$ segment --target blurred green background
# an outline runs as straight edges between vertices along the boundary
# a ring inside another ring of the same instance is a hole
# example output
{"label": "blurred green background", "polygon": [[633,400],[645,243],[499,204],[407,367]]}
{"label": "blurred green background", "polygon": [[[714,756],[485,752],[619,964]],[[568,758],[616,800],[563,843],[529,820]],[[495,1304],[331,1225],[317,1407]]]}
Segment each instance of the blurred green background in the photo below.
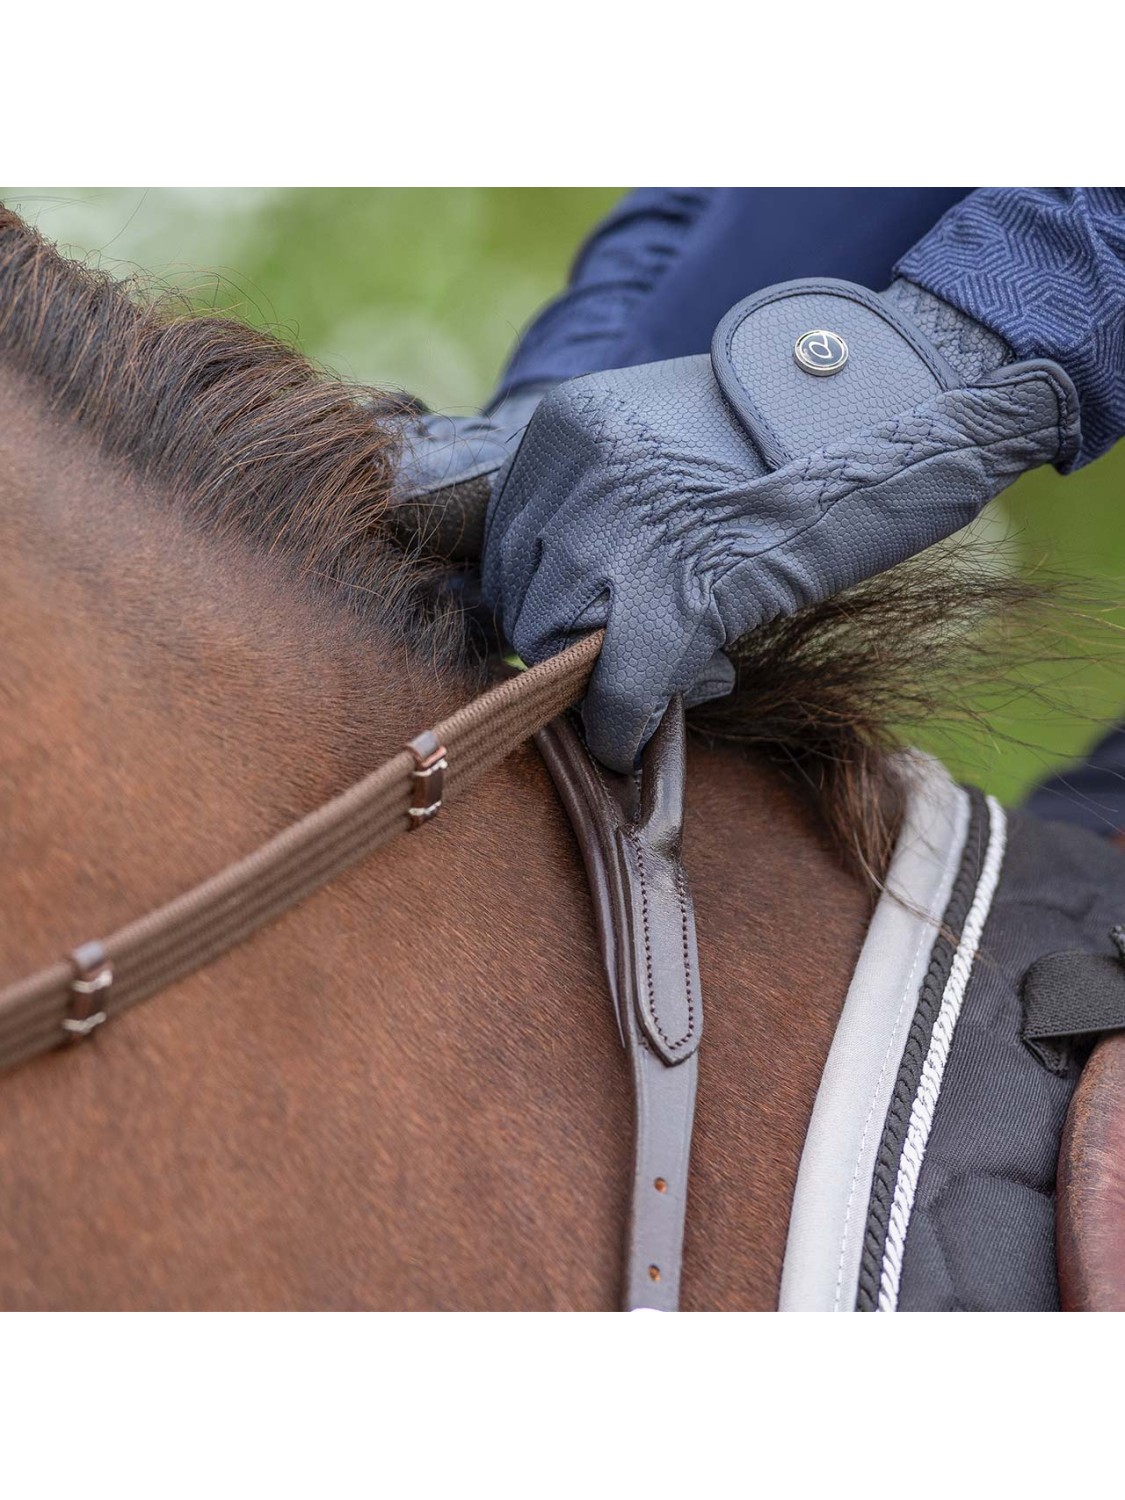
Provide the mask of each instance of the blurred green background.
{"label": "blurred green background", "polygon": [[[445,411],[471,411],[485,399],[523,323],[561,287],[580,239],[618,197],[615,189],[127,189],[7,188],[0,197],[62,246],[119,274],[135,272],[187,289],[195,298],[295,339],[311,357],[347,380],[405,388]],[[987,705],[994,730],[972,722],[937,723],[912,736],[943,756],[955,772],[1011,800],[1051,767],[1085,747],[1101,725],[1125,711],[1125,665],[1117,641],[1125,615],[1114,611],[1069,662],[1026,675],[1029,688],[1050,680],[1050,703],[1028,690],[999,704],[967,687],[964,709]],[[986,513],[984,530],[1006,539],[1005,565],[1034,572],[1044,569],[1090,581],[1092,601],[1125,598],[1125,444],[1066,482],[1047,471],[1026,476]]]}

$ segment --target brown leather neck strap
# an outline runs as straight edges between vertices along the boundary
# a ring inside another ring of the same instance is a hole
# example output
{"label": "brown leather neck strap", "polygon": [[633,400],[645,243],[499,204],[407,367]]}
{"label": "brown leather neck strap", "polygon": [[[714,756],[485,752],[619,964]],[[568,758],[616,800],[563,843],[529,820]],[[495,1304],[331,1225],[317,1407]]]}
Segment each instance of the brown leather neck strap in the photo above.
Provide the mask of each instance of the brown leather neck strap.
{"label": "brown leather neck strap", "polygon": [[542,728],[535,737],[579,840],[590,885],[602,954],[621,1035],[630,1060],[635,1098],[634,1164],[623,1301],[625,1309],[675,1311],[678,1307],[691,1140],[697,1082],[702,1013],[693,908],[681,859],[686,742],[682,703],[676,699],[645,752],[639,777],[611,774],[590,756],[570,714]]}
{"label": "brown leather neck strap", "polygon": [[66,958],[0,991],[0,1068],[10,1067],[58,1045],[92,1035],[105,1021],[213,961],[396,836],[424,825],[447,802],[527,740],[537,729],[583,697],[605,634],[600,630],[546,662],[501,682],[409,745],[362,780],[215,877],[97,942],[85,942]]}

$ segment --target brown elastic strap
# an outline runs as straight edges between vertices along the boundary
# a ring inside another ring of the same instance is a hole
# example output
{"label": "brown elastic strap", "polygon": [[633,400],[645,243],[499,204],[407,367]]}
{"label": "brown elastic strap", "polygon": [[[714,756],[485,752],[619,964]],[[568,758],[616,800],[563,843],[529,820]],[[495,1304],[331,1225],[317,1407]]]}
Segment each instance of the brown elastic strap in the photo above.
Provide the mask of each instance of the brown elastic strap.
{"label": "brown elastic strap", "polygon": [[605,634],[599,630],[548,661],[503,681],[464,707],[343,793],[284,830],[260,848],[207,881],[100,941],[96,970],[88,973],[91,945],[0,992],[0,1069],[12,1066],[89,1030],[93,1017],[110,1018],[218,958],[393,838],[428,820],[444,804],[501,761],[543,725],[583,697]]}

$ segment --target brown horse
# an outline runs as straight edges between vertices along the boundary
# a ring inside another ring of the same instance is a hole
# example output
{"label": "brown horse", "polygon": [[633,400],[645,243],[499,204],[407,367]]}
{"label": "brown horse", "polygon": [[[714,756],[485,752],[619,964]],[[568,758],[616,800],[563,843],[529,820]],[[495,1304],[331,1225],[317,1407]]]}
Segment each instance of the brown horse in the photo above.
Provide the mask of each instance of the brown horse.
{"label": "brown horse", "polygon": [[[579,853],[537,753],[527,745],[419,837],[399,841],[224,958],[105,1028],[96,1040],[52,1053],[0,1079],[0,1306],[22,1308],[610,1308],[617,1302],[630,1165],[627,1073],[604,988]],[[394,443],[348,391],[320,377],[293,350],[231,321],[170,315],[60,257],[10,213],[0,219],[0,986],[177,895],[339,791],[481,688],[481,671],[451,609],[434,603],[434,569],[402,551],[385,527]],[[763,635],[743,664],[743,692],[706,722],[690,754],[686,837],[708,1006],[685,1250],[685,1307],[775,1307],[790,1201],[808,1117],[897,816],[883,721],[907,699],[926,622],[948,614],[950,600],[893,582]],[[732,747],[717,736],[756,740],[767,749]]]}

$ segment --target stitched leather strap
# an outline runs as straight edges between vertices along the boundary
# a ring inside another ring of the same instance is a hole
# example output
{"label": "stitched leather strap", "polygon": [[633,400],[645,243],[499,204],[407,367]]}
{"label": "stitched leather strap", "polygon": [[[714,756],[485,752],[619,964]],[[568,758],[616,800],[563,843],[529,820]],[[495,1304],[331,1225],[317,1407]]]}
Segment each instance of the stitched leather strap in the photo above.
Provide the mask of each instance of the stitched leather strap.
{"label": "stitched leather strap", "polygon": [[623,1300],[625,1310],[676,1310],[678,1306],[691,1139],[697,1083],[702,1014],[693,910],[681,859],[686,741],[682,702],[676,698],[646,749],[639,777],[615,776],[591,758],[570,714],[553,721],[534,737],[577,834],[587,871],[604,965],[622,1039],[629,1055],[635,1098],[634,1163]]}
{"label": "stitched leather strap", "polygon": [[96,943],[83,943],[72,955],[0,991],[0,1068],[10,1067],[58,1045],[84,1037],[122,1011],[211,962],[398,835],[427,822],[442,805],[507,756],[545,722],[581,699],[605,635],[598,630],[557,656],[500,683],[425,734],[359,782],[208,881]]}

